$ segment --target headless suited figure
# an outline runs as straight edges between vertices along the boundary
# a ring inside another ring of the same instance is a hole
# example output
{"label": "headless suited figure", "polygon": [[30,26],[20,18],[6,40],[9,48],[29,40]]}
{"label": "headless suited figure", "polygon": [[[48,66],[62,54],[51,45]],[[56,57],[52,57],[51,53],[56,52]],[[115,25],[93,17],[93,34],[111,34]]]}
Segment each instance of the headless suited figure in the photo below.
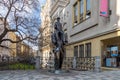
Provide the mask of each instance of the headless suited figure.
{"label": "headless suited figure", "polygon": [[56,38],[59,39],[60,38],[65,46],[65,38],[64,33],[62,29],[62,24],[60,22],[60,18],[58,16],[57,21],[56,23],[55,21],[54,30],[55,28]]}
{"label": "headless suited figure", "polygon": [[53,40],[52,41],[55,46],[54,50],[55,58],[55,70],[61,70],[63,61],[64,54],[64,50],[65,40],[64,33],[62,29],[62,24],[60,23],[60,19],[58,16],[57,21],[56,23],[55,21],[54,30],[55,30],[53,34],[54,36],[52,38]]}

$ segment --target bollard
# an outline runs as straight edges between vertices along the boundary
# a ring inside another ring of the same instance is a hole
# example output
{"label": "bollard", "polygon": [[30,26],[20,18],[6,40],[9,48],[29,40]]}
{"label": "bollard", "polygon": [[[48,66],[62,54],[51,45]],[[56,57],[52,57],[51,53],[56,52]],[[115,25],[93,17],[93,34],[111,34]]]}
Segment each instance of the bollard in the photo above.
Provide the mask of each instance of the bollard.
{"label": "bollard", "polygon": [[38,70],[40,69],[40,56],[36,56],[36,60],[35,69]]}
{"label": "bollard", "polygon": [[76,57],[74,57],[73,60],[73,65],[72,63],[73,67],[72,65],[73,69],[76,69]]}
{"label": "bollard", "polygon": [[96,72],[100,72],[101,70],[101,63],[100,56],[96,56],[95,59],[95,70]]}

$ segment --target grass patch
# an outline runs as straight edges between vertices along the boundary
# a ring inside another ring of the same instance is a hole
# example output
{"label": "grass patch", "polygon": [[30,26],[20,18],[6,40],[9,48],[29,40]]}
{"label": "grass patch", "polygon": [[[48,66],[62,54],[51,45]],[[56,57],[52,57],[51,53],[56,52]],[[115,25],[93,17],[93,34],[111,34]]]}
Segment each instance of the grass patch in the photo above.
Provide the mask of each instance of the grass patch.
{"label": "grass patch", "polygon": [[9,65],[9,69],[14,69],[27,70],[31,70],[35,69],[34,65],[22,63],[14,63],[16,64],[11,64]]}

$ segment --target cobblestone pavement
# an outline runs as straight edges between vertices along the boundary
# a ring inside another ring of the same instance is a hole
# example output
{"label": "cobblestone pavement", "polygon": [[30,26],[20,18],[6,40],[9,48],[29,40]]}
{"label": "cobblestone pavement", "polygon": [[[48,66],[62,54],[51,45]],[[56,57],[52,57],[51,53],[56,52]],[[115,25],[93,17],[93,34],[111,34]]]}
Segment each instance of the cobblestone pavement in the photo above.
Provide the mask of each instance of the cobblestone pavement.
{"label": "cobblestone pavement", "polygon": [[65,73],[57,75],[56,74],[45,71],[27,70],[28,71],[18,70],[16,71],[0,71],[0,80],[120,80],[120,71],[105,71],[101,72],[97,73],[99,72],[81,71],[70,71],[69,73]]}

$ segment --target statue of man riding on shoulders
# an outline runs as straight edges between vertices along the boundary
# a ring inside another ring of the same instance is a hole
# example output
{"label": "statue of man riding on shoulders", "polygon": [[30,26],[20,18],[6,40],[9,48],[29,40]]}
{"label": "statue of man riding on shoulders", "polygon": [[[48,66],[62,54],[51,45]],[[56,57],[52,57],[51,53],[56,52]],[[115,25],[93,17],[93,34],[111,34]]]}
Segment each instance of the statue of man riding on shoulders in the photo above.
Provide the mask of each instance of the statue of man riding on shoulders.
{"label": "statue of man riding on shoulders", "polygon": [[64,33],[62,29],[62,24],[60,23],[60,19],[61,18],[57,17],[57,22],[55,22],[54,29],[54,33],[52,35],[52,42],[54,46],[55,46],[53,50],[54,55],[54,59],[55,65],[54,63],[55,73],[58,74],[59,74],[60,69],[61,70],[64,56],[65,50],[64,49],[64,45],[65,45],[67,41],[66,41]]}

